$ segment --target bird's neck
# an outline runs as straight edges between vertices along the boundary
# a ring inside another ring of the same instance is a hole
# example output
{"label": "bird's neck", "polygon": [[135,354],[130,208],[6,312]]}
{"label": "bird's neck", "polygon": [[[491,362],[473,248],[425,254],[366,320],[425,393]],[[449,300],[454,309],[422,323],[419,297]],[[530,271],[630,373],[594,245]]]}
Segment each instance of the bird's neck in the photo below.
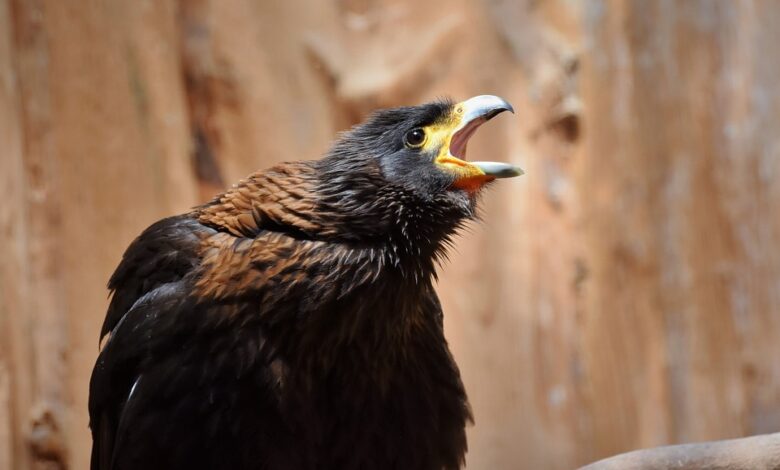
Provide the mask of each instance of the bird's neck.
{"label": "bird's neck", "polygon": [[459,214],[446,213],[436,201],[423,199],[405,188],[388,184],[375,167],[361,167],[360,171],[348,172],[340,176],[324,172],[316,162],[284,163],[265,171],[256,173],[205,205],[196,209],[195,215],[200,222],[239,237],[254,238],[262,231],[280,232],[296,238],[347,244],[358,250],[365,248],[382,251],[382,260],[412,276],[432,275],[435,261],[444,255],[444,249],[464,220]]}

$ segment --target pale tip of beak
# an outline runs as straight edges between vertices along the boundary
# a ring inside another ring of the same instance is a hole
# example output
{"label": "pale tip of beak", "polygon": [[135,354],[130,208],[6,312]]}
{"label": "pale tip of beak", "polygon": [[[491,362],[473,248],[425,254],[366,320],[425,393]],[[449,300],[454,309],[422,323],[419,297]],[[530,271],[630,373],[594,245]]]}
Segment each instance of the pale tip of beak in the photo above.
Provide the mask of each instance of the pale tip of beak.
{"label": "pale tip of beak", "polygon": [[468,162],[472,165],[476,166],[485,173],[485,175],[497,178],[509,178],[523,175],[524,171],[520,167],[506,163],[496,162]]}

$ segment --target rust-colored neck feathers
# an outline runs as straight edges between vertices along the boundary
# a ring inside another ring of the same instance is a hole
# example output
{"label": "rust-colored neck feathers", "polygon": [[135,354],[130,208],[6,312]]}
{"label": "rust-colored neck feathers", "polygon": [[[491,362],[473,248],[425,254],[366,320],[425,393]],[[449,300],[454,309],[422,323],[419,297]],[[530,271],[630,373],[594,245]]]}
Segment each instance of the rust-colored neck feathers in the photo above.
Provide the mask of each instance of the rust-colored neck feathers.
{"label": "rust-colored neck feathers", "polygon": [[317,214],[314,188],[316,184],[316,175],[311,165],[303,162],[278,165],[266,171],[256,173],[236,185],[209,203],[196,210],[197,217],[200,222],[227,232],[237,237],[254,238],[262,229],[275,229],[288,233],[298,233],[311,237],[327,231]]}
{"label": "rust-colored neck feathers", "polygon": [[436,200],[422,200],[403,187],[390,184],[382,178],[378,167],[365,164],[355,168],[327,165],[327,161],[285,163],[252,175],[209,203],[196,209],[194,216],[202,223],[239,238],[255,238],[264,231],[287,235],[295,239],[341,243],[349,248],[359,250],[371,250],[371,259],[377,254],[378,262],[401,268],[417,280],[434,275],[435,261],[443,255],[443,248],[460,225],[460,219],[453,223]]}

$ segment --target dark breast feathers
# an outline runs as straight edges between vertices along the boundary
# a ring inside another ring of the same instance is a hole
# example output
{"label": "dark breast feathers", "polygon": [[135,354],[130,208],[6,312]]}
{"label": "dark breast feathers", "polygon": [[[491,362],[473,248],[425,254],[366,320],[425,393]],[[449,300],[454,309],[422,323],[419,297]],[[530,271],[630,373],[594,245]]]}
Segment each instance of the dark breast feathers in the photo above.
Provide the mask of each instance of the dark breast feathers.
{"label": "dark breast feathers", "polygon": [[254,176],[210,203],[187,214],[157,221],[130,245],[110,282],[113,295],[102,332],[106,336],[91,382],[89,407],[94,443],[91,470],[161,469],[453,469],[461,466],[466,446],[464,427],[470,415],[460,377],[443,337],[440,306],[431,283],[432,266],[399,261],[398,248],[379,245],[370,238],[351,239],[335,211],[311,200],[312,170],[307,164],[289,164]]}

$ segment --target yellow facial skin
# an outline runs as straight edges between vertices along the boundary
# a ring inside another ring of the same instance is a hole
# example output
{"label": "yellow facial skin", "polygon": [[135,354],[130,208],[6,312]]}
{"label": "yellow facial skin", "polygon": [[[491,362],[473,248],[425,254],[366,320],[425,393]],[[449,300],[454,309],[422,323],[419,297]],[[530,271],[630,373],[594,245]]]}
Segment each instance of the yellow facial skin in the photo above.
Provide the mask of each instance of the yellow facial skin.
{"label": "yellow facial skin", "polygon": [[491,181],[495,178],[486,174],[479,168],[466,161],[453,156],[450,151],[450,144],[453,136],[461,127],[464,112],[463,103],[457,103],[452,109],[448,116],[431,125],[424,127],[426,138],[421,148],[425,151],[438,153],[434,163],[444,171],[453,173],[457,179],[453,182],[453,187],[471,192],[475,191],[482,187],[486,182]]}
{"label": "yellow facial skin", "polygon": [[523,175],[522,169],[509,163],[484,161],[469,162],[457,157],[464,156],[468,140],[481,125],[503,111],[515,112],[510,103],[499,97],[491,95],[479,95],[454,105],[447,114],[431,124],[423,128],[424,135],[416,130],[408,135],[414,143],[406,143],[414,148],[421,149],[427,153],[436,155],[434,162],[440,170],[453,176],[452,188],[475,193],[488,182],[498,178],[509,178]]}

